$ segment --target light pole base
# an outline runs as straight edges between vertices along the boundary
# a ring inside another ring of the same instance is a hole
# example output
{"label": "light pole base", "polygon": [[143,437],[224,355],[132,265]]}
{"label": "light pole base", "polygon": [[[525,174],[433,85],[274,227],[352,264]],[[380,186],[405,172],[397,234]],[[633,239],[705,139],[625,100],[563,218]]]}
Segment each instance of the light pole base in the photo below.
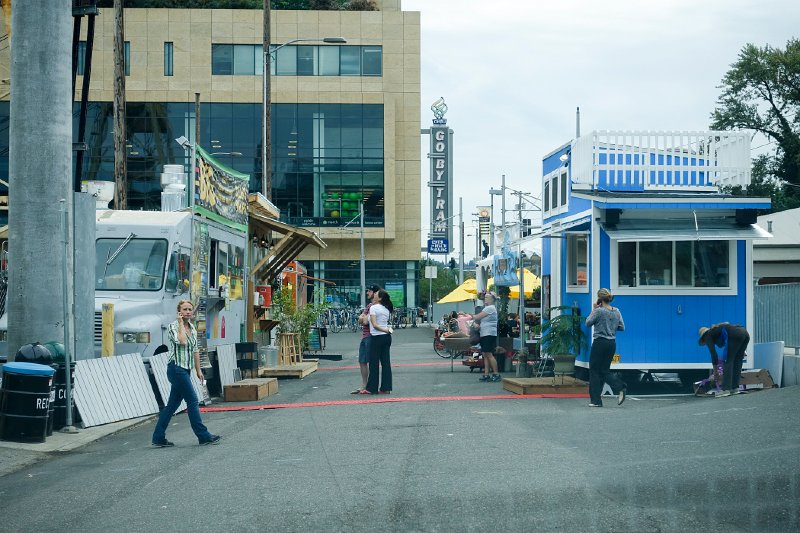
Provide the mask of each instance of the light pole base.
{"label": "light pole base", "polygon": [[71,426],[66,426],[61,429],[60,432],[68,434],[77,434],[79,433],[78,429],[74,426],[69,425]]}

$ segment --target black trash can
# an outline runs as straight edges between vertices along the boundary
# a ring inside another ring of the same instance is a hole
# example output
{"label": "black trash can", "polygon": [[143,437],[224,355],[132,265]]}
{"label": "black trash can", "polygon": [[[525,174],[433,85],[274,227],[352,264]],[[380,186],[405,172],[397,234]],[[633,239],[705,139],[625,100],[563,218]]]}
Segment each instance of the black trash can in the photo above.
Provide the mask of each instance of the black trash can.
{"label": "black trash can", "polygon": [[[58,430],[66,426],[66,365],[63,363],[53,366],[57,366],[54,376],[54,414],[53,429]],[[75,363],[70,363],[70,384],[73,395],[72,408],[72,420],[74,426],[79,420],[78,412],[74,400],[74,381]]]}
{"label": "black trash can", "polygon": [[25,362],[13,362],[3,366],[3,379],[0,388],[0,439],[22,442],[42,442],[46,440],[51,399],[54,369],[49,366]]}

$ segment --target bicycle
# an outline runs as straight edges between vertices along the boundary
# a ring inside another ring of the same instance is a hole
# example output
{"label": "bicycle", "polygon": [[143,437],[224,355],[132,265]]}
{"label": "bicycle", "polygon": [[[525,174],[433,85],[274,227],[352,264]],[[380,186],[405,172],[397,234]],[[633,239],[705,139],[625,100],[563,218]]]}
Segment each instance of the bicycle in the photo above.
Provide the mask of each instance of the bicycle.
{"label": "bicycle", "polygon": [[360,314],[358,309],[353,308],[348,311],[347,327],[353,332],[358,332],[361,328],[361,324],[359,324],[358,319]]}

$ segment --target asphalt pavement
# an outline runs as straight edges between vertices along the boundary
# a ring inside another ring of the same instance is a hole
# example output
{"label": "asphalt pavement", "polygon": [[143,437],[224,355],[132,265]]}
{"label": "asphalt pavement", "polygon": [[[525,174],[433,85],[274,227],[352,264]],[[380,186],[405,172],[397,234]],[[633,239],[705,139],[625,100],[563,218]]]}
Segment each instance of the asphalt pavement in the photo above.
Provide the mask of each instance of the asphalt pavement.
{"label": "asphalt pavement", "polygon": [[[167,435],[176,448],[151,448],[152,419],[72,450],[55,452],[0,478],[0,531],[140,531],[162,529],[177,531],[517,531],[680,532],[797,531],[800,527],[800,427],[796,413],[800,386],[715,399],[686,396],[632,396],[620,408],[610,401],[601,409],[589,408],[586,398],[521,398],[503,391],[500,383],[478,383],[478,374],[436,356],[431,347],[432,331],[428,328],[397,330],[393,339],[394,391],[386,397],[349,395],[360,383],[356,357],[359,335],[351,332],[330,335],[327,352],[343,354],[343,361],[320,360],[320,369],[302,380],[281,380],[278,394],[257,402],[213,406],[264,406],[259,410],[207,412],[202,416],[211,430],[224,436],[219,446],[197,446],[185,415],[176,415]],[[13,448],[10,453],[36,453]]]}

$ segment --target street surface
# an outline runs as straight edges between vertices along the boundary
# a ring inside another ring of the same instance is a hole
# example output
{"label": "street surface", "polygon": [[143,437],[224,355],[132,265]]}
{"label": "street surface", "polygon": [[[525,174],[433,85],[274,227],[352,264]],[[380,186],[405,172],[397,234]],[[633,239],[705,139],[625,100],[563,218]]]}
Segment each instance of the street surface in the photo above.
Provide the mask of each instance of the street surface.
{"label": "street surface", "polygon": [[[394,391],[390,397],[355,396],[348,393],[359,385],[356,354],[360,333],[341,333],[328,337],[328,352],[345,354],[342,361],[321,360],[320,370],[302,380],[281,380],[279,394],[249,405],[313,403],[304,407],[203,413],[210,430],[223,436],[221,445],[198,447],[184,414],[175,417],[167,436],[177,447],[157,450],[149,445],[153,421],[0,478],[0,531],[229,531],[420,532],[447,531],[680,532],[797,531],[800,527],[800,428],[797,414],[800,386],[717,399],[655,396],[630,397],[621,408],[610,398],[603,409],[589,409],[587,399],[520,398],[503,391],[500,383],[482,383],[457,360],[454,370],[432,351],[430,328],[396,330],[391,353],[395,364],[433,363],[425,366],[401,366],[394,369]],[[368,402],[409,397],[448,398],[443,401]],[[459,400],[460,396],[505,394],[509,399]],[[314,405],[344,399],[345,405]]]}

